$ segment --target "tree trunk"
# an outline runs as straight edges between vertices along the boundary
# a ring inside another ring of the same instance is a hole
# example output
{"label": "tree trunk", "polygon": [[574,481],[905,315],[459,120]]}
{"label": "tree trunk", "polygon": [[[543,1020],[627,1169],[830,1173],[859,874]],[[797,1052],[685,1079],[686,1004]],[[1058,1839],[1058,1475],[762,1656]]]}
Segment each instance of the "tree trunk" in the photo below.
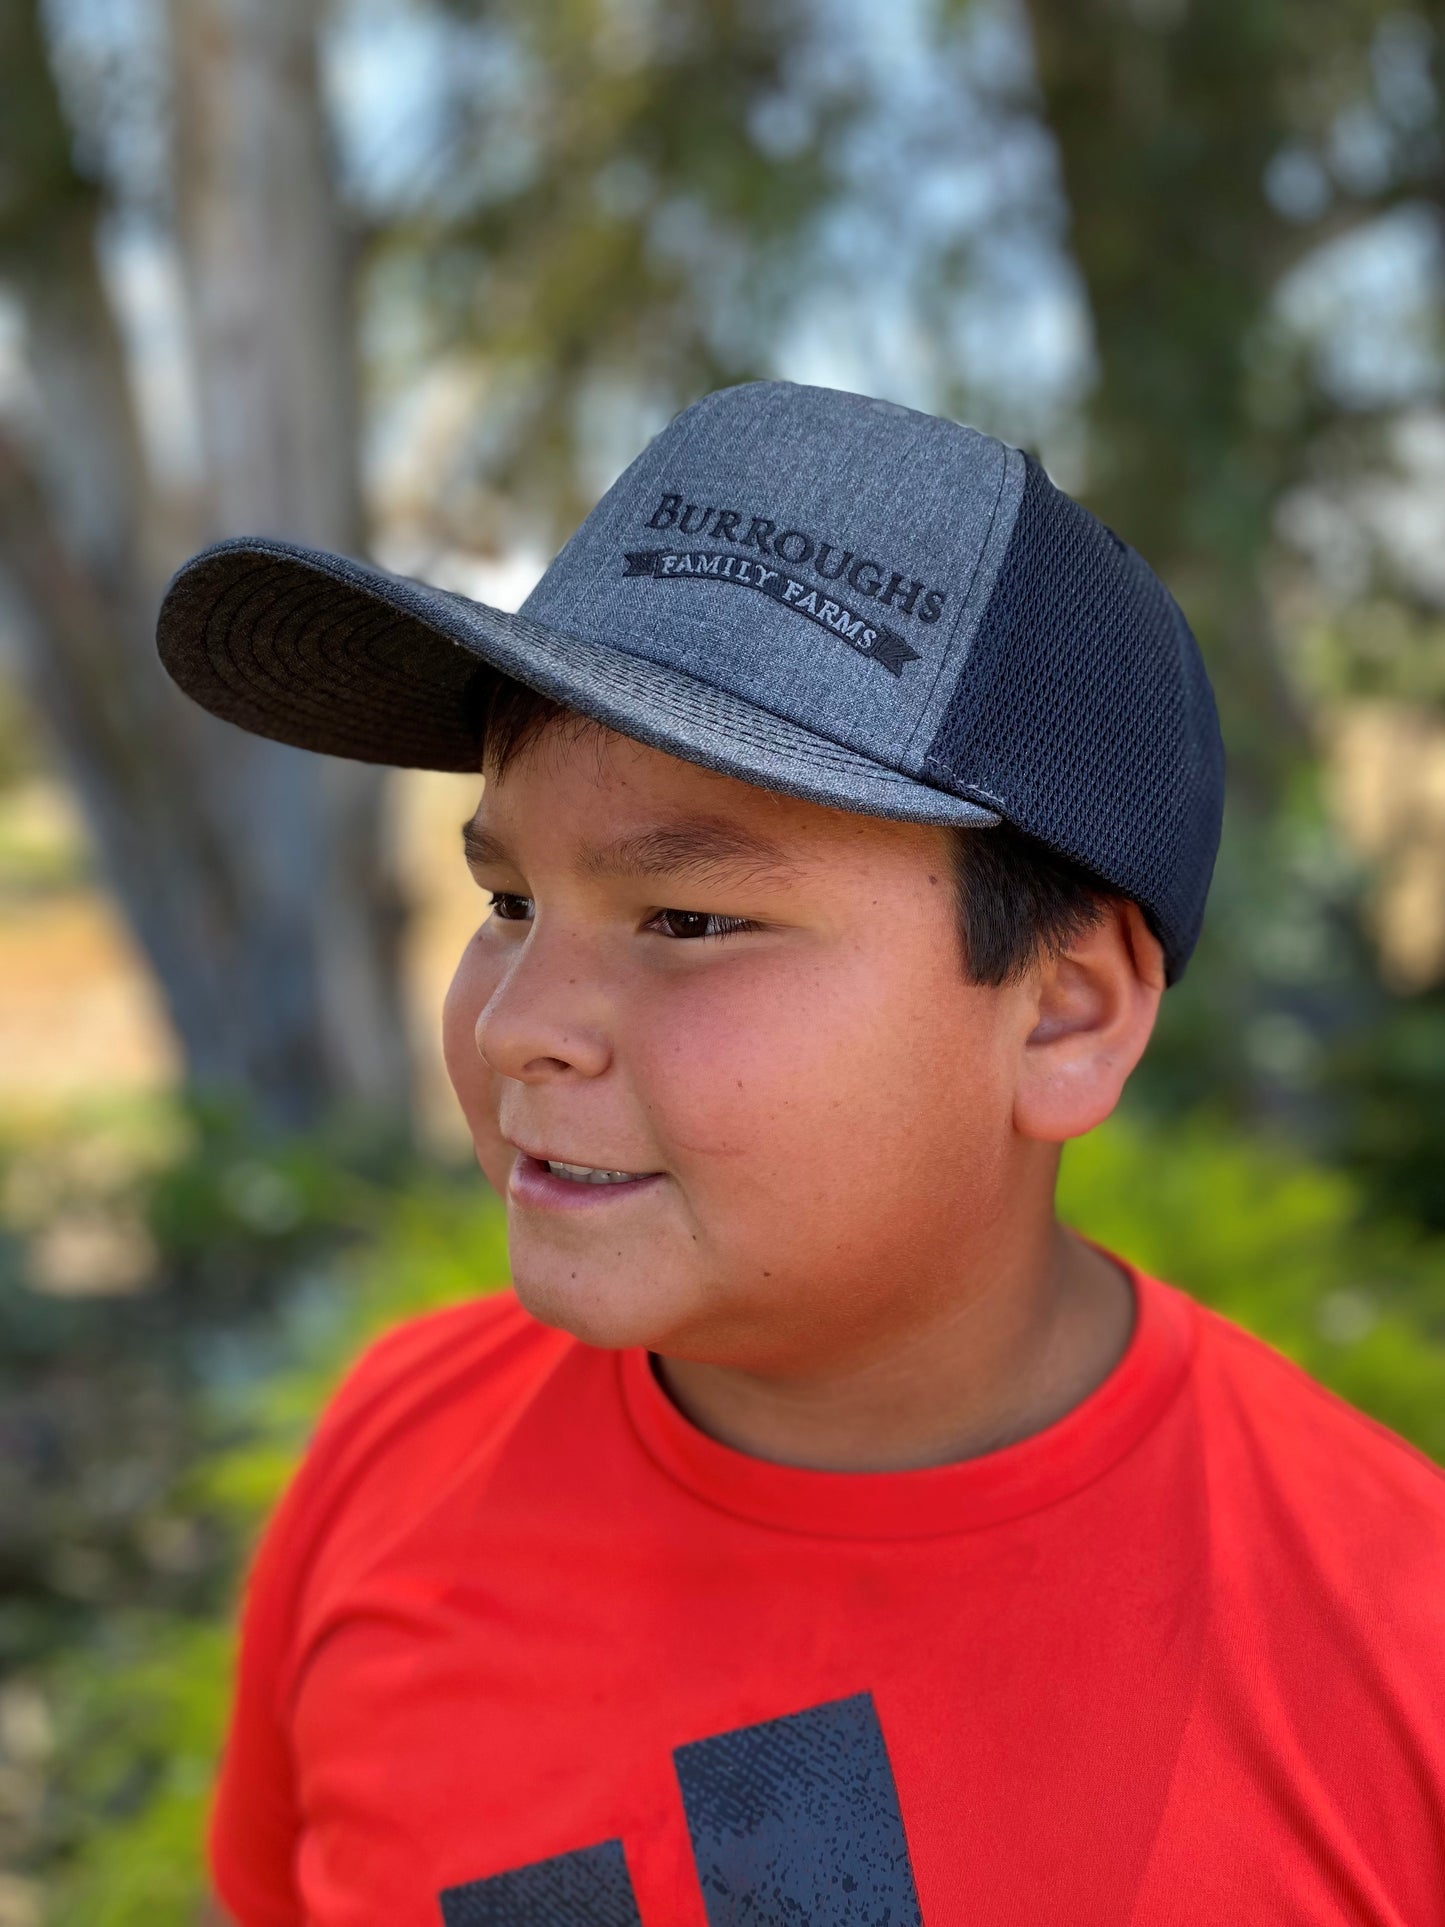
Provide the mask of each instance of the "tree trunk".
{"label": "tree trunk", "polygon": [[[104,870],[157,974],[195,1087],[242,1094],[271,1127],[306,1128],[338,1105],[361,1105],[403,1130],[410,1117],[410,1079],[397,980],[402,907],[383,853],[382,773],[268,744],[208,717],[169,686],[154,651],[157,592],[180,553],[163,554],[119,338],[96,257],[97,195],[76,175],[33,0],[6,9],[0,32],[0,269],[22,303],[36,402],[31,433],[0,442],[0,565],[15,613],[21,670],[81,797]],[[209,90],[179,144],[199,259],[189,266],[213,485],[200,522],[218,533],[268,529],[349,549],[360,547],[351,316],[336,217],[329,201],[308,8],[249,5],[235,41],[220,34],[205,77]],[[264,327],[237,305],[260,257],[272,262]]]}
{"label": "tree trunk", "polygon": [[317,76],[317,0],[172,0],[170,9],[176,108],[175,178],[184,270],[188,283],[213,514],[220,526],[357,549],[365,539],[357,473],[356,358],[349,250],[332,182]]}
{"label": "tree trunk", "polygon": [[[176,107],[175,180],[214,534],[272,533],[357,555],[366,545],[359,476],[355,306],[348,239],[334,188],[317,60],[318,0],[171,0]],[[285,778],[258,786],[249,768],[231,805],[244,813],[269,899],[287,906],[310,951],[312,1017],[338,1092],[399,1111],[408,1104],[409,1067],[399,994],[400,901],[383,834],[387,774],[371,766],[280,751]]]}
{"label": "tree trunk", "polygon": [[1262,408],[1257,364],[1278,273],[1292,238],[1264,195],[1265,169],[1286,138],[1285,91],[1299,77],[1298,8],[1259,8],[1253,0],[1216,0],[1204,5],[1124,6],[1117,0],[1027,0],[1046,118],[1057,143],[1075,253],[1092,309],[1098,375],[1091,403],[1089,503],[1158,569],[1182,601],[1215,670],[1236,775],[1263,791],[1300,736],[1261,598],[1261,566],[1275,502],[1301,446],[1303,401],[1283,378],[1274,398],[1294,404],[1282,418]]}

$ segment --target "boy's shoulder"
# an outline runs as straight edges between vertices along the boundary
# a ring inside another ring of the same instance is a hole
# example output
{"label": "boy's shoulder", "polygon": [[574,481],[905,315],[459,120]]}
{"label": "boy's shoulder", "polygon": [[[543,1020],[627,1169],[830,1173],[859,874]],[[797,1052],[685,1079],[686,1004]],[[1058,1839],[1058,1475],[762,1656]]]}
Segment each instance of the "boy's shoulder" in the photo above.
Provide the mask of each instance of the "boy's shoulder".
{"label": "boy's shoulder", "polygon": [[1277,1469],[1304,1487],[1326,1483],[1336,1498],[1377,1499],[1387,1491],[1445,1521],[1445,1471],[1408,1441],[1331,1390],[1283,1352],[1217,1312],[1196,1305],[1199,1335],[1198,1368],[1201,1394],[1215,1406],[1239,1441],[1273,1439]]}
{"label": "boy's shoulder", "polygon": [[1258,1582],[1265,1567],[1276,1584],[1292,1572],[1315,1593],[1320,1589],[1373,1615],[1382,1609],[1395,1624],[1423,1619],[1437,1642],[1445,1633],[1445,1471],[1401,1437],[1339,1397],[1270,1345],[1212,1311],[1197,1307],[1198,1340],[1193,1375],[1202,1436],[1203,1467],[1217,1559],[1243,1583]]}
{"label": "boy's shoulder", "polygon": [[[1445,1473],[1414,1447],[1331,1392],[1270,1345],[1192,1300],[1185,1300],[1196,1335],[1188,1370],[1215,1561],[1251,1591],[1263,1583],[1316,1594],[1322,1588],[1360,1607],[1388,1592],[1407,1619],[1424,1611],[1438,1635],[1445,1602]],[[307,1535],[324,1536],[344,1512],[349,1523],[428,1506],[440,1476],[507,1436],[524,1407],[560,1372],[571,1387],[563,1402],[571,1410],[578,1384],[572,1373],[611,1358],[530,1317],[510,1291],[498,1291],[406,1319],[374,1339],[356,1357],[328,1401],[312,1436],[296,1495],[309,1515]],[[1147,1281],[1176,1301],[1185,1295]]]}
{"label": "boy's shoulder", "polygon": [[[1357,1548],[1364,1538],[1397,1536],[1407,1520],[1445,1557],[1445,1472],[1411,1444],[1334,1393],[1273,1346],[1172,1287],[1163,1290],[1185,1300],[1197,1334],[1191,1372],[1209,1467],[1225,1488],[1272,1491],[1290,1510],[1316,1520],[1325,1535],[1349,1531]],[[498,1290],[405,1319],[371,1340],[355,1357],[327,1401],[313,1435],[311,1454],[351,1460],[403,1435],[447,1424],[457,1413],[470,1431],[505,1416],[565,1359],[591,1351],[569,1335],[536,1322],[509,1290]]]}
{"label": "boy's shoulder", "polygon": [[277,1557],[299,1569],[310,1567],[322,1549],[360,1533],[384,1536],[386,1519],[425,1509],[452,1467],[487,1442],[488,1433],[505,1428],[510,1413],[578,1347],[576,1340],[532,1320],[509,1290],[499,1290],[405,1319],[364,1343],[326,1399],[269,1527]]}
{"label": "boy's shoulder", "polygon": [[350,1458],[439,1420],[465,1401],[471,1422],[479,1416],[473,1394],[486,1387],[488,1409],[506,1405],[509,1382],[522,1383],[537,1365],[575,1348],[575,1339],[539,1324],[524,1311],[511,1290],[497,1290],[406,1318],[370,1339],[353,1358],[325,1402],[312,1435],[309,1457]]}

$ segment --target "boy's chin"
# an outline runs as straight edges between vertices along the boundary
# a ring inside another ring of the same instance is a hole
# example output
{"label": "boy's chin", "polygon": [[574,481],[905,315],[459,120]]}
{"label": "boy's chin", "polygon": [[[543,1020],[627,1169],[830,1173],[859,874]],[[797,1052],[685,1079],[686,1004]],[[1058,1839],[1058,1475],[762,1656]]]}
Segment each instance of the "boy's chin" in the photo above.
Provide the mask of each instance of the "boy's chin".
{"label": "boy's chin", "polygon": [[667,1341],[687,1319],[691,1296],[682,1285],[673,1290],[654,1273],[648,1277],[608,1275],[580,1264],[519,1264],[513,1259],[512,1282],[517,1299],[536,1321],[566,1332],[586,1344],[603,1349],[642,1347],[653,1350],[666,1349]]}

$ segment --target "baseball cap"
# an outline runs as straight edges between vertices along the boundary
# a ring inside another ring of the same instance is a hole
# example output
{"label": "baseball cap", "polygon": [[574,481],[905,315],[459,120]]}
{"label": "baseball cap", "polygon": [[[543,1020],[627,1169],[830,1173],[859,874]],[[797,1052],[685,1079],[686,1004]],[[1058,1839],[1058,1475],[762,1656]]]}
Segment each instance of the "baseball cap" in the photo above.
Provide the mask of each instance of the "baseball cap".
{"label": "baseball cap", "polygon": [[1212,690],[1194,637],[1166,588],[1133,550],[1051,481],[1036,458],[976,429],[874,398],[787,382],[752,382],[708,393],[678,413],[606,491],[515,614],[340,555],[268,538],[229,540],[204,549],[174,575],[160,610],[156,643],[168,674],[205,709],[254,733],[317,752],[401,767],[477,771],[479,701],[499,671],[641,742],[751,783],[842,809],[935,825],[1015,825],[1138,903],[1161,942],[1170,981],[1180,975],[1197,939],[1219,839],[1224,759]]}

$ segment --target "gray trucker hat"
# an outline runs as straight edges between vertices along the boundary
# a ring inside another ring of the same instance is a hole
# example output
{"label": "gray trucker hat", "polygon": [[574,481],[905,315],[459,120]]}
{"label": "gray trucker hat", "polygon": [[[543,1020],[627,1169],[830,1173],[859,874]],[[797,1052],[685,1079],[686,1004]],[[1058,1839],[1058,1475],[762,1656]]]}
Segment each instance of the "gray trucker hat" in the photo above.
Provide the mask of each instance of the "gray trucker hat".
{"label": "gray trucker hat", "polygon": [[1141,904],[1177,977],[1196,942],[1219,838],[1224,762],[1213,697],[1195,640],[1169,593],[1135,552],[1050,481],[1034,458],[974,429],[868,397],[778,381],[717,390],[684,409],[636,458],[572,535],[516,615],[338,555],[264,538],[225,541],[194,556],[172,579],[159,616],[158,651],[172,678],[210,712],[263,736],[333,755],[406,767],[477,770],[479,697],[499,670],[636,739],[749,782],[846,810],[940,825],[1013,823]]}

